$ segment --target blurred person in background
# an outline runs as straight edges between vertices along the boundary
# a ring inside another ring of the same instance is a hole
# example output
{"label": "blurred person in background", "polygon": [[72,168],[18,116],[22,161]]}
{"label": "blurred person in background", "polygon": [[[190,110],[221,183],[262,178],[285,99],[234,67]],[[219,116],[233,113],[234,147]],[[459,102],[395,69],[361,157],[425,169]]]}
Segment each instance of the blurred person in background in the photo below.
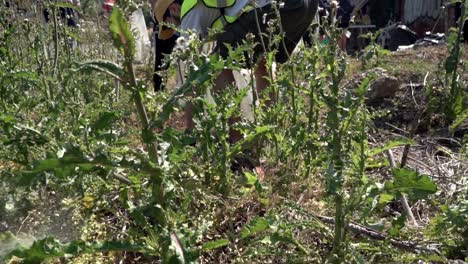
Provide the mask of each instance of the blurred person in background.
{"label": "blurred person in background", "polygon": [[[327,21],[327,26],[331,26],[333,18],[335,18],[338,24],[336,24],[339,28],[346,29],[349,25],[354,7],[354,0],[341,0],[337,1],[327,0],[319,0],[319,6],[318,13],[320,25],[323,26]],[[346,52],[347,48],[347,41],[348,37],[345,31],[338,41],[338,45],[340,49]],[[320,42],[328,45],[329,41],[325,35],[324,29],[319,29]],[[303,37],[304,41],[306,45],[310,46],[312,45],[312,41],[310,37],[310,32],[306,32]],[[331,17],[333,16],[332,8],[336,8],[336,17]]]}
{"label": "blurred person in background", "polygon": [[[247,66],[254,66],[253,73],[258,95],[267,97],[264,104],[268,105],[276,101],[272,94],[264,95],[264,90],[270,85],[268,72],[265,59],[262,55],[269,46],[270,39],[261,33],[267,32],[269,22],[276,21],[277,15],[273,3],[269,0],[227,0],[223,1],[205,0],[152,0],[153,10],[159,26],[159,38],[167,41],[174,37],[176,30],[164,24],[170,24],[181,29],[181,32],[194,31],[201,39],[206,39],[211,29],[223,30],[214,36],[216,44],[214,51],[226,59],[229,55],[229,46],[236,50],[246,39],[247,35],[252,35],[254,43],[253,49],[254,55],[245,59]],[[281,41],[282,45],[275,47],[277,51],[275,57],[277,63],[285,63],[296,46],[313,21],[318,7],[318,0],[286,0],[282,5],[278,7],[281,21],[280,27],[284,34]],[[234,75],[231,69],[224,69],[214,81],[214,94],[231,85],[235,85]],[[185,112],[185,120],[186,128],[189,132],[194,128],[193,113],[193,106],[188,102]],[[242,134],[231,126],[229,137],[230,143],[234,143],[242,139]],[[250,170],[257,162],[242,156],[240,163],[244,163]],[[230,120],[231,125],[236,120]]]}
{"label": "blurred person in background", "polygon": [[103,8],[106,13],[110,13],[112,10],[115,4],[115,0],[106,0],[103,4]]}
{"label": "blurred person in background", "polygon": [[[78,23],[77,22],[79,15],[76,11],[75,9],[67,7],[59,7],[59,14],[61,19],[65,21],[66,21],[68,27],[78,27]],[[51,19],[50,13],[48,9],[44,9],[43,12],[44,17],[46,22],[49,22]],[[65,0],[67,1],[62,1],[71,4],[77,7],[79,7],[81,3],[80,2],[79,0]]]}
{"label": "blurred person in background", "polygon": [[[354,0],[341,0],[339,1],[338,2],[338,7],[336,17],[338,21],[338,27],[344,29],[348,28],[350,22],[354,7]],[[348,38],[347,31],[345,31],[342,35],[337,45],[341,48],[340,49],[346,52],[347,50],[347,46]]]}

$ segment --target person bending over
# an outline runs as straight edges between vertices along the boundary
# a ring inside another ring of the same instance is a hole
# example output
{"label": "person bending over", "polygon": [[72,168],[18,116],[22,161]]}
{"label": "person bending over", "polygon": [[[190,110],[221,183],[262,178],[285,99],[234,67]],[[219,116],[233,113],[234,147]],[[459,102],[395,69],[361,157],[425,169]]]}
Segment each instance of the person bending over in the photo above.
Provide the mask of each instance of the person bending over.
{"label": "person bending over", "polygon": [[[248,34],[255,35],[254,57],[251,61],[256,65],[254,72],[257,92],[260,96],[269,84],[266,63],[262,55],[265,47],[269,47],[268,38],[263,36],[260,32],[267,32],[268,23],[272,18],[276,20],[277,16],[271,0],[152,0],[153,11],[159,26],[159,38],[164,41],[174,37],[175,30],[167,27],[162,24],[172,24],[183,32],[191,31],[195,32],[202,38],[206,38],[211,28],[222,29],[221,33],[215,35],[216,45],[214,52],[218,53],[225,59],[228,55],[227,43],[234,49],[242,44]],[[313,21],[318,5],[318,0],[286,0],[278,6],[282,30],[284,38],[277,47],[276,62],[281,63],[286,62],[299,41]],[[235,84],[232,70],[226,69],[217,77],[214,83],[214,92],[219,91],[230,85]],[[191,130],[194,126],[193,119],[193,108],[190,104],[185,110],[185,120],[187,129]],[[230,142],[237,142],[241,137],[240,133],[233,131],[230,135]],[[266,98],[271,103],[275,98]]]}

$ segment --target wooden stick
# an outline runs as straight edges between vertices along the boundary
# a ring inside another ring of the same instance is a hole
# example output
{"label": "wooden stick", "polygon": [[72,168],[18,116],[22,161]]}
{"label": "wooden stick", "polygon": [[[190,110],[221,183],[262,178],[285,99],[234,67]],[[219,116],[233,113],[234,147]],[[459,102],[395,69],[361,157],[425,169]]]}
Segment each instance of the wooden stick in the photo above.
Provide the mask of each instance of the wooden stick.
{"label": "wooden stick", "polygon": [[[398,248],[404,249],[404,250],[418,253],[422,251],[439,255],[443,254],[436,248],[434,244],[430,246],[421,245],[413,241],[401,240],[390,238],[383,233],[374,230],[365,226],[349,221],[348,220],[345,228],[349,231],[360,235],[364,235],[370,238],[381,241],[388,241],[392,245]],[[310,211],[306,210],[296,202],[290,202],[292,203],[287,203],[288,205],[304,214],[309,217],[314,218],[326,224],[335,225],[335,221],[334,217],[322,216]]]}
{"label": "wooden stick", "polygon": [[[373,230],[369,228],[352,222],[347,222],[346,229],[354,233],[360,234],[376,240],[383,241],[388,241],[392,245],[399,248],[409,251],[414,252],[418,252],[422,251],[439,255],[442,255],[440,251],[437,248],[429,246],[420,245],[415,242],[411,241],[404,241],[391,238],[380,232]],[[317,215],[313,213],[309,213],[311,214],[321,221],[328,224],[333,225],[335,221],[334,218],[325,216]]]}

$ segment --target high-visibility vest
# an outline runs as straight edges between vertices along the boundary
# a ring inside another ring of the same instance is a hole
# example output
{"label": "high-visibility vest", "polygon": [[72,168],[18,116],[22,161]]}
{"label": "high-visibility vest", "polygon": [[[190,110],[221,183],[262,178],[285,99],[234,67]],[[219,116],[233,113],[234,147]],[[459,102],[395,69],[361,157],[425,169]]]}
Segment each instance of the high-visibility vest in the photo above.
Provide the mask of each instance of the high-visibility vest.
{"label": "high-visibility vest", "polygon": [[[191,11],[198,3],[198,1],[203,1],[204,5],[210,8],[215,8],[220,9],[221,13],[220,17],[219,17],[212,23],[211,28],[216,29],[223,29],[227,24],[234,23],[242,13],[242,12],[236,16],[230,16],[225,14],[224,9],[230,7],[234,6],[237,0],[184,0],[181,7],[181,19]],[[242,11],[244,12],[248,10],[253,9],[249,5]]]}

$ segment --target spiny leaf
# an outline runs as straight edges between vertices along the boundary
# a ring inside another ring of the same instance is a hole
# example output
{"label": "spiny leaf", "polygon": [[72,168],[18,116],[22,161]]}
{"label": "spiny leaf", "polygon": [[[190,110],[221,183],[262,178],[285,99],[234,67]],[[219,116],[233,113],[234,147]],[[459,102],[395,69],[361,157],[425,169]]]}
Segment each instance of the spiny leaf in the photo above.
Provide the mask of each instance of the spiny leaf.
{"label": "spiny leaf", "polygon": [[131,62],[133,58],[135,50],[135,42],[134,37],[130,29],[129,24],[120,8],[114,7],[112,11],[111,15],[109,19],[109,27],[112,39],[115,47],[119,49],[120,53],[125,57],[127,62]]}
{"label": "spiny leaf", "polygon": [[390,194],[386,193],[382,193],[379,197],[378,205],[382,206],[386,205],[394,199],[394,196]]}
{"label": "spiny leaf", "polygon": [[39,79],[36,73],[27,71],[20,71],[12,74],[12,77],[18,78],[25,79],[33,81],[38,81]]}
{"label": "spiny leaf", "polygon": [[65,33],[70,37],[77,41],[80,41],[81,40],[79,36],[71,31],[69,28],[65,27]]}
{"label": "spiny leaf", "polygon": [[290,234],[281,234],[277,232],[275,232],[271,237],[272,243],[274,243],[278,241],[294,245],[305,254],[309,255],[309,250],[296,239]]}
{"label": "spiny leaf", "polygon": [[124,70],[117,64],[113,62],[105,60],[91,60],[86,62],[78,64],[77,70],[76,68],[75,71],[98,71],[109,75],[117,79],[122,80],[125,74]]}
{"label": "spiny leaf", "polygon": [[203,244],[202,247],[203,250],[210,250],[215,249],[226,246],[230,243],[228,239],[220,239],[212,241]]}
{"label": "spiny leaf", "polygon": [[241,152],[244,147],[247,146],[253,142],[259,137],[268,133],[272,131],[273,127],[274,126],[259,126],[257,127],[256,127],[254,132],[251,133],[231,147],[231,149],[228,153],[228,158],[232,158],[236,155]]}
{"label": "spiny leaf", "polygon": [[56,176],[64,178],[65,177],[72,176],[76,171],[78,169],[82,171],[90,171],[98,167],[111,167],[117,165],[110,161],[101,157],[93,158],[88,157],[80,150],[76,148],[71,148],[66,150],[66,151],[61,158],[51,157],[41,160],[35,162],[31,170],[24,170],[20,171],[18,176],[16,179],[18,184],[23,186],[30,185],[33,181],[37,180],[37,176],[45,172],[54,172]]}
{"label": "spiny leaf", "polygon": [[410,144],[414,144],[414,140],[407,138],[408,139],[403,139],[395,140],[387,142],[384,146],[380,147],[370,150],[369,155],[369,157],[372,157],[383,152],[396,147]]}
{"label": "spiny leaf", "polygon": [[468,109],[464,109],[466,110],[464,112],[459,114],[457,118],[452,124],[450,127],[450,128],[452,131],[456,129],[457,127],[461,125],[467,120],[468,120]]}
{"label": "spiny leaf", "polygon": [[187,257],[185,248],[184,247],[182,242],[175,233],[172,233],[170,236],[171,240],[171,244],[174,248],[175,250],[174,263],[182,264],[189,263],[190,263],[190,259]]}
{"label": "spiny leaf", "polygon": [[200,87],[208,81],[212,79],[215,74],[220,71],[218,63],[214,63],[211,59],[210,61],[203,61],[196,71],[191,71],[183,85],[175,91],[162,107],[162,111],[159,115],[159,118],[155,122],[155,127],[161,127],[169,118],[174,109],[174,106],[178,99],[179,99],[186,94],[191,91],[196,87]]}
{"label": "spiny leaf", "polygon": [[415,171],[405,168],[395,169],[392,171],[394,178],[394,182],[387,182],[385,185],[385,189],[388,191],[395,191],[408,194],[409,197],[417,200],[426,198],[429,194],[433,194],[437,191],[437,187],[435,183],[426,175],[422,175]]}
{"label": "spiny leaf", "polygon": [[260,217],[253,219],[249,224],[245,226],[241,232],[241,236],[242,238],[246,238],[252,236],[268,229],[269,228],[269,224],[267,219]]}
{"label": "spiny leaf", "polygon": [[397,236],[402,228],[405,226],[406,216],[407,215],[403,214],[401,216],[396,219],[392,222],[392,227],[389,231],[389,234],[393,236]]}
{"label": "spiny leaf", "polygon": [[371,76],[366,78],[365,78],[361,83],[356,90],[358,96],[363,97],[367,92],[369,88],[371,80],[375,79],[375,76]]}
{"label": "spiny leaf", "polygon": [[96,132],[110,128],[119,117],[117,113],[115,112],[103,112],[99,117],[91,126],[93,132]]}
{"label": "spiny leaf", "polygon": [[[452,74],[455,70],[457,67],[458,59],[458,55],[454,48],[452,48],[449,57],[446,59],[445,64],[445,69],[447,74]],[[448,37],[447,43],[456,43],[457,41],[457,32],[454,30],[452,30]],[[456,45],[458,44],[453,44]]]}
{"label": "spiny leaf", "polygon": [[455,88],[452,95],[451,114],[453,115],[453,119],[458,119],[456,118],[463,115],[463,111],[465,111],[464,107],[465,97],[458,83],[454,85]]}

